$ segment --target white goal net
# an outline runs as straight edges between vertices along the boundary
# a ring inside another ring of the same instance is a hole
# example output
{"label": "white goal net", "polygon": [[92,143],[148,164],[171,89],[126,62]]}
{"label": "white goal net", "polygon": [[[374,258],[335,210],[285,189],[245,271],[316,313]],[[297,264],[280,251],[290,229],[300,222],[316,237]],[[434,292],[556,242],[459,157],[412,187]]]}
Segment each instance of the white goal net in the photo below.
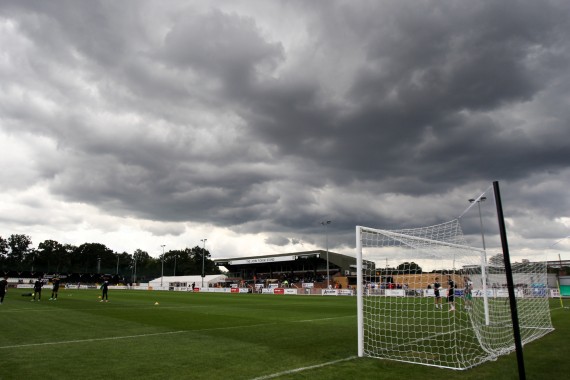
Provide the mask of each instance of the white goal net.
{"label": "white goal net", "polygon": [[[515,350],[509,296],[504,266],[499,262],[490,262],[484,249],[472,247],[465,241],[459,218],[448,223],[413,229],[385,230],[356,226],[358,290],[358,355],[454,369],[466,369]],[[512,264],[515,293],[522,344],[530,342],[553,330],[549,311],[546,266],[544,262],[524,262]]]}

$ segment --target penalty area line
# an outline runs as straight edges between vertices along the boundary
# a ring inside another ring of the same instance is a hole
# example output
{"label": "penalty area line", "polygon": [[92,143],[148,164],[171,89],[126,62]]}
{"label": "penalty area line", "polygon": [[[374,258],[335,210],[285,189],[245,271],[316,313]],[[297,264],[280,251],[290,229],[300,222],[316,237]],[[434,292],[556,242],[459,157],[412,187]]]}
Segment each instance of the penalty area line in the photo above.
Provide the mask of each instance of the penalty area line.
{"label": "penalty area line", "polygon": [[301,323],[316,322],[323,321],[340,319],[347,318],[354,318],[357,316],[350,315],[349,316],[345,316],[333,317],[322,318],[306,320],[291,321],[291,323]]}
{"label": "penalty area line", "polygon": [[[268,326],[278,324],[275,322],[273,323],[264,323],[249,325],[227,326],[190,330],[183,330],[155,333],[121,336],[97,338],[92,338],[76,340],[61,341],[47,342],[0,346],[0,350],[5,349],[11,349],[33,347],[83,343],[103,341],[127,339],[131,339],[170,335],[186,333],[193,334],[197,334],[212,331],[237,329],[254,328]],[[319,320],[315,320],[310,320],[292,321],[292,323],[314,322]],[[324,320],[331,319],[337,319],[335,318],[324,318]],[[339,361],[347,360],[349,359],[342,359]]]}
{"label": "penalty area line", "polygon": [[0,349],[20,348],[41,346],[56,345],[67,344],[80,343],[102,341],[113,340],[128,339],[146,337],[177,334],[190,332],[187,330],[180,330],[176,331],[157,333],[145,334],[113,337],[97,338],[64,341],[52,342],[35,343],[16,345],[4,346],[0,346]]}
{"label": "penalty area line", "polygon": [[341,359],[323,363],[305,367],[298,368],[281,372],[276,373],[255,378],[250,380],[265,380],[275,378],[281,376],[304,371],[309,370],[320,368],[327,366],[336,364],[341,362],[353,360],[357,358],[357,356],[352,356],[345,358]]}
{"label": "penalty area line", "polygon": [[190,334],[194,334],[218,330],[241,329],[245,328],[266,326],[271,325],[275,325],[276,323],[267,323],[264,324],[217,327],[193,330],[182,330],[165,332],[144,334],[98,338],[93,338],[77,340],[59,341],[51,342],[33,343],[16,345],[0,346],[0,350],[5,349],[9,349],[33,347],[55,345],[71,344],[92,342],[113,340],[130,339],[143,338],[157,336],[162,336],[186,333]]}

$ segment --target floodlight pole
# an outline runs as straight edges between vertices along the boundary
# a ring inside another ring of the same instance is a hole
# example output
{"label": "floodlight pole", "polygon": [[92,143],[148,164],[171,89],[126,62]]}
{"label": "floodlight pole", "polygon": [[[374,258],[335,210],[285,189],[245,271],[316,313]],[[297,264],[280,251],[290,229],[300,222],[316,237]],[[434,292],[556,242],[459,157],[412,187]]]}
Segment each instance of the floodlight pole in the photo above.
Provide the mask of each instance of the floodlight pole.
{"label": "floodlight pole", "polygon": [[136,286],[136,265],[137,263],[136,254],[133,254],[133,258],[134,262],[133,271],[134,272],[133,279]]}
{"label": "floodlight pole", "polygon": [[161,245],[162,249],[161,264],[161,289],[163,286],[164,268],[164,250],[165,244]]}
{"label": "floodlight pole", "polygon": [[202,260],[202,276],[201,274],[202,280],[202,288],[204,287],[204,283],[205,271],[204,266],[205,250],[205,246],[207,239],[205,238],[200,240],[203,242]]}
{"label": "floodlight pole", "polygon": [[490,324],[490,319],[488,298],[487,291],[487,279],[486,268],[487,264],[486,247],[482,219],[481,206],[481,202],[485,201],[488,198],[482,196],[477,199],[469,199],[469,202],[472,203],[477,202],[479,214],[480,222],[480,227],[482,240],[482,244],[483,248],[481,268],[483,292],[485,322],[488,327]]}
{"label": "floodlight pole", "polygon": [[116,272],[117,276],[119,272],[119,260],[120,256],[118,254],[117,256],[117,265]]}
{"label": "floodlight pole", "polygon": [[326,221],[322,221],[321,224],[323,225],[325,229],[326,247],[326,266],[327,284],[327,290],[329,287],[329,259],[328,240],[328,231],[327,226],[332,223],[331,222],[330,220]]}

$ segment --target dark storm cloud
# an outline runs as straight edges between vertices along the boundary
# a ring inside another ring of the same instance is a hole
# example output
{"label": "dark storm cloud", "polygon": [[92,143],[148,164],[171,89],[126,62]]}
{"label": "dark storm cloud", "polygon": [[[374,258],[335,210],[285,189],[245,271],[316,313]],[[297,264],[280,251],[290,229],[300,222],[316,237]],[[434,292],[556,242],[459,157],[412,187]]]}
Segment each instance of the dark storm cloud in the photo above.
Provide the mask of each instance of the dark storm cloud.
{"label": "dark storm cloud", "polygon": [[[316,82],[311,92],[308,85],[294,89],[284,99],[280,92],[262,94],[265,101],[256,103],[256,115],[261,121],[255,125],[259,134],[272,142],[278,143],[282,153],[300,154],[322,160],[323,164],[345,169],[358,177],[376,174],[383,178],[404,176],[419,177],[428,183],[432,177],[454,181],[474,175],[507,178],[519,178],[531,171],[543,170],[544,165],[561,166],[569,159],[570,150],[561,149],[559,135],[553,137],[559,148],[552,151],[550,143],[537,145],[533,135],[516,125],[502,125],[486,114],[515,103],[528,101],[558,78],[545,78],[542,67],[536,67],[536,54],[542,51],[549,55],[563,43],[567,30],[567,7],[544,8],[540,5],[514,7],[500,3],[478,4],[446,8],[426,2],[407,7],[390,2],[391,12],[383,13],[384,3],[360,8],[345,8],[349,15],[338,12],[335,18],[323,24],[319,42],[326,45],[331,34],[338,33],[339,25],[348,27],[355,42],[364,48],[363,65],[354,71],[352,86],[346,95],[353,108],[348,116],[335,116],[338,111],[318,104]],[[322,142],[331,144],[329,150],[321,158],[310,148]],[[565,51],[550,59],[568,58]],[[347,172],[339,170],[342,176],[332,180],[343,181]],[[489,161],[495,162],[490,171]],[[410,191],[403,187],[396,191]],[[286,132],[291,138],[283,138]]]}
{"label": "dark storm cloud", "polygon": [[255,74],[258,65],[266,64],[272,67],[281,58],[282,52],[280,44],[267,42],[262,37],[253,19],[215,11],[205,14],[196,14],[189,12],[179,17],[176,23],[165,37],[161,59],[181,69],[192,69],[205,74],[228,82],[252,80],[251,76]]}
{"label": "dark storm cloud", "polygon": [[[553,232],[563,229],[554,219],[565,216],[570,205],[541,200],[541,192],[562,198],[570,160],[568,95],[569,83],[569,6],[567,2],[480,1],[463,3],[435,1],[286,2],[281,5],[304,22],[303,38],[267,31],[261,13],[223,9],[226,4],[213,2],[205,11],[185,2],[166,5],[153,2],[4,2],[0,8],[0,18],[14,37],[7,54],[14,63],[0,72],[4,94],[1,105],[2,129],[17,134],[42,135],[56,142],[59,156],[43,161],[36,156],[38,173],[54,194],[64,199],[91,204],[112,214],[168,221],[191,221],[231,227],[235,232],[269,232],[268,244],[287,245],[299,231],[307,241],[318,241],[323,233],[318,222],[324,218],[334,219],[332,245],[352,244],[355,223],[382,227],[441,222],[437,217],[456,217],[468,198],[497,178],[511,184],[511,198],[522,197],[520,208],[540,216]],[[531,191],[523,185],[529,180],[550,183],[545,189]],[[425,201],[436,196],[446,206],[438,208]]]}

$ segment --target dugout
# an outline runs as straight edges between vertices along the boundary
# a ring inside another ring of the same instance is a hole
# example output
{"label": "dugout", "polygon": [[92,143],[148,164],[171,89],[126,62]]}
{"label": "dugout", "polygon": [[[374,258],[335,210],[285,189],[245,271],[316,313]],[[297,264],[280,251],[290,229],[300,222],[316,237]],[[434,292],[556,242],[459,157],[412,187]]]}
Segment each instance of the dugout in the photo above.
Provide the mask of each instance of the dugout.
{"label": "dugout", "polygon": [[[323,250],[307,251],[247,257],[240,257],[214,260],[216,266],[227,268],[229,277],[236,278],[251,283],[255,282],[261,283],[273,280],[282,281],[287,280],[290,284],[306,282],[326,282],[327,264],[327,251]],[[356,258],[351,256],[328,251],[329,274],[331,279],[335,277],[356,275]]]}
{"label": "dugout", "polygon": [[560,276],[559,281],[559,287],[561,296],[568,297],[570,296],[570,276]]}

